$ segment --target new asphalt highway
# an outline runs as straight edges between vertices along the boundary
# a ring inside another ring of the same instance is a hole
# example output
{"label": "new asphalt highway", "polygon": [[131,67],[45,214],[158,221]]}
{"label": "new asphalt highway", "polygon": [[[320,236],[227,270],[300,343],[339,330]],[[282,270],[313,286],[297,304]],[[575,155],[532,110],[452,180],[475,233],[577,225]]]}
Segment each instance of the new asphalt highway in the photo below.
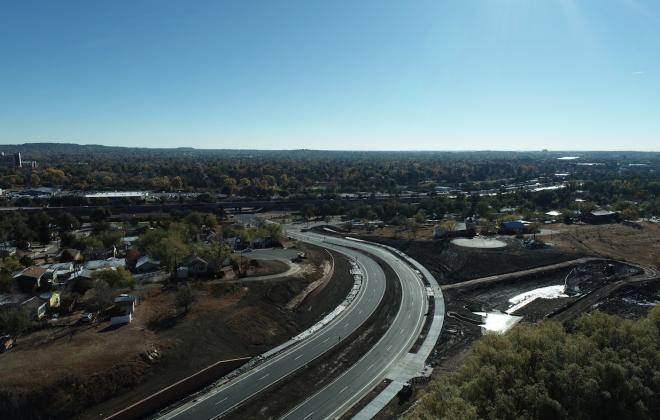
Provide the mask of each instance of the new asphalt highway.
{"label": "new asphalt highway", "polygon": [[[387,371],[406,354],[416,341],[423,325],[428,304],[428,300],[425,287],[417,273],[401,260],[382,248],[361,242],[332,238],[327,241],[353,247],[373,254],[380,258],[393,269],[402,284],[402,298],[401,305],[390,327],[381,339],[358,361],[334,381],[283,416],[284,419],[322,419],[340,416],[357,402],[383,379]],[[315,237],[308,235],[307,240]]]}
{"label": "new asphalt highway", "polygon": [[339,252],[354,260],[365,274],[360,291],[351,305],[329,324],[314,334],[227,383],[217,387],[163,415],[162,419],[210,419],[220,416],[305,366],[331,349],[359,328],[377,308],[385,292],[386,279],[383,271],[376,261],[358,250],[376,255],[392,268],[400,280],[402,288],[402,300],[400,308],[387,332],[364,356],[332,382],[286,414],[286,419],[320,419],[336,417],[342,414],[383,379],[387,371],[407,353],[414,343],[422,328],[428,304],[425,288],[419,276],[405,263],[386,250],[366,243],[331,237],[309,232],[300,232],[295,226],[290,226],[287,233],[296,239]]}

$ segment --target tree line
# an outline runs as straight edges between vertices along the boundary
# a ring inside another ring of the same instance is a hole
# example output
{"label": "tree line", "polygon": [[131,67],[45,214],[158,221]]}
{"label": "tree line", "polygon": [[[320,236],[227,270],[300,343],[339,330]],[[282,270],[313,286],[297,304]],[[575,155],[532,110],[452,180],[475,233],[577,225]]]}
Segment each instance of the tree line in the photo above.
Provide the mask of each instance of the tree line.
{"label": "tree line", "polygon": [[535,326],[518,326],[505,335],[488,334],[475,344],[460,370],[432,382],[427,392],[407,419],[654,419],[660,411],[660,307],[654,307],[647,317],[639,320],[628,320],[598,312],[584,315],[576,321],[574,331],[568,332],[557,322],[542,322]]}

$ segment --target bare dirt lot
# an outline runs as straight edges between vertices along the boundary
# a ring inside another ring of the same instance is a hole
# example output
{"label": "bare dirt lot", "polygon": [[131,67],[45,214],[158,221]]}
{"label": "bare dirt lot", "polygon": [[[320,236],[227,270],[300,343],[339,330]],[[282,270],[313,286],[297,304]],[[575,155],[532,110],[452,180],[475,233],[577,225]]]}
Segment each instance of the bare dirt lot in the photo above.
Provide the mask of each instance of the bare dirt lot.
{"label": "bare dirt lot", "polygon": [[562,233],[543,238],[548,242],[552,242],[558,250],[596,255],[638,263],[643,265],[660,266],[660,224],[654,223],[640,222],[641,229],[621,224],[593,225],[553,225],[553,229],[558,230]]}
{"label": "bare dirt lot", "polygon": [[625,318],[634,319],[640,318],[646,316],[652,307],[660,304],[660,281],[653,281],[641,284],[624,286],[592,307],[591,311],[599,311],[620,316]]}

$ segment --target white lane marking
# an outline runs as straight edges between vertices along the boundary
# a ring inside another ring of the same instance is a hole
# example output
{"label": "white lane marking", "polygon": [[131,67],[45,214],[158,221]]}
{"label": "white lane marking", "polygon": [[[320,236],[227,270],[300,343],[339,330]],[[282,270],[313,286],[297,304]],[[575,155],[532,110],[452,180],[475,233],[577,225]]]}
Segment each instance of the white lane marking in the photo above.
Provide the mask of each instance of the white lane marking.
{"label": "white lane marking", "polygon": [[389,351],[392,347],[392,345],[389,345],[386,349],[386,351]]}
{"label": "white lane marking", "polygon": [[328,341],[329,339],[329,337],[326,338],[326,339],[321,342],[324,343]]}
{"label": "white lane marking", "polygon": [[300,359],[303,355],[304,354],[302,354],[301,354],[297,356],[293,359],[296,360]]}
{"label": "white lane marking", "polygon": [[344,392],[348,387],[349,386],[346,386],[340,390],[339,393],[340,394]]}
{"label": "white lane marking", "polygon": [[226,400],[227,400],[228,397],[226,397],[221,400],[215,403],[215,405],[219,405],[220,404]]}
{"label": "white lane marking", "polygon": [[269,376],[271,374],[269,373],[266,374],[258,379],[258,380],[262,380]]}
{"label": "white lane marking", "polygon": [[366,370],[370,370],[374,365],[373,363],[370,365],[369,366]]}
{"label": "white lane marking", "polygon": [[315,412],[312,412],[310,413],[306,416],[302,419],[305,420],[312,416],[314,413]]}
{"label": "white lane marking", "polygon": [[347,328],[349,325],[349,323],[346,323],[344,326],[344,328]]}

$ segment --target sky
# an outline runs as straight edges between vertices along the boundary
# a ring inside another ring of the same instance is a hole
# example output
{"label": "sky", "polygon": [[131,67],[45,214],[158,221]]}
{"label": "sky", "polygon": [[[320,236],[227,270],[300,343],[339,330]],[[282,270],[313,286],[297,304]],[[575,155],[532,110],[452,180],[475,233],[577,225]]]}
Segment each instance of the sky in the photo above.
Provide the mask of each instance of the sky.
{"label": "sky", "polygon": [[660,3],[656,0],[313,0],[81,1],[5,1],[0,8],[0,145],[30,142],[58,142],[149,147],[374,150],[660,150]]}

